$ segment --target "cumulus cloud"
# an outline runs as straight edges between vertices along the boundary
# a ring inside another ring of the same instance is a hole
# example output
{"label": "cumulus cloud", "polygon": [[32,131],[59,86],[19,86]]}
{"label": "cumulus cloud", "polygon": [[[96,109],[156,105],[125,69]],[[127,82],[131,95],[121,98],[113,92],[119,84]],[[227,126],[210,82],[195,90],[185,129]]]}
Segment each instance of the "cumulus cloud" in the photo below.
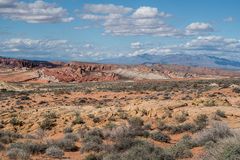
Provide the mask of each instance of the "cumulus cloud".
{"label": "cumulus cloud", "polygon": [[128,13],[132,11],[132,8],[124,7],[125,6],[120,6],[112,4],[86,4],[84,7],[84,9],[88,12],[94,13],[107,14],[124,14]]}
{"label": "cumulus cloud", "polygon": [[98,21],[104,28],[104,34],[119,35],[123,36],[132,35],[143,35],[166,36],[180,36],[181,32],[173,27],[169,25],[164,22],[164,18],[168,17],[171,15],[164,12],[161,12],[156,8],[144,6],[145,7],[140,7],[136,10],[120,6],[105,4],[93,4],[89,5],[85,5],[85,10],[88,11],[80,16],[82,19],[87,20]]}
{"label": "cumulus cloud", "polygon": [[68,16],[67,10],[61,7],[59,7],[54,4],[49,3],[45,2],[42,0],[38,0],[32,3],[18,2],[14,0],[0,0],[0,16],[8,19],[15,20],[19,20],[24,21],[30,23],[45,23],[66,22],[71,22],[74,18]]}
{"label": "cumulus cloud", "polygon": [[211,25],[208,23],[199,22],[195,22],[190,24],[186,27],[187,34],[191,34],[203,32],[213,32],[214,30],[212,26],[213,25]]}
{"label": "cumulus cloud", "polygon": [[133,16],[135,18],[153,18],[159,16],[164,17],[168,17],[171,15],[164,12],[160,12],[159,13],[158,8],[148,7],[149,6],[144,6],[139,8],[133,13],[132,17]]}
{"label": "cumulus cloud", "polygon": [[24,58],[39,58],[47,60],[51,59],[54,60],[60,59],[63,60],[83,60],[81,61],[88,60],[94,60],[111,55],[113,53],[108,49],[104,49],[100,47],[95,47],[94,45],[90,43],[86,43],[82,44],[80,43],[76,44],[76,43],[65,40],[38,39],[20,38],[14,38],[10,39],[4,40],[0,42],[0,52],[1,56],[16,56]]}
{"label": "cumulus cloud", "polygon": [[3,40],[0,44],[2,53],[3,52],[47,52],[55,51],[59,46],[63,46],[67,44],[67,41],[65,40],[38,40],[28,39],[15,38],[4,41]]}
{"label": "cumulus cloud", "polygon": [[0,0],[0,8],[7,7],[12,7],[16,1],[17,0]]}
{"label": "cumulus cloud", "polygon": [[240,59],[239,53],[240,53],[240,39],[225,38],[220,36],[199,36],[185,43],[172,45],[152,45],[154,44],[148,45],[137,41],[130,44],[132,50],[123,50],[120,48],[114,50],[113,48],[106,48],[98,47],[90,43],[78,44],[73,43],[66,40],[60,40],[38,39],[28,39],[16,38],[5,40],[0,42],[0,51],[1,55],[21,55],[22,57],[33,56],[31,57],[45,56],[45,60],[50,58],[55,59],[58,57],[66,59],[87,60],[93,60],[107,58],[111,57],[126,56],[133,56],[145,54],[159,55],[176,54],[182,53],[183,54],[195,54],[216,55],[222,57],[231,59],[232,56],[235,59]]}

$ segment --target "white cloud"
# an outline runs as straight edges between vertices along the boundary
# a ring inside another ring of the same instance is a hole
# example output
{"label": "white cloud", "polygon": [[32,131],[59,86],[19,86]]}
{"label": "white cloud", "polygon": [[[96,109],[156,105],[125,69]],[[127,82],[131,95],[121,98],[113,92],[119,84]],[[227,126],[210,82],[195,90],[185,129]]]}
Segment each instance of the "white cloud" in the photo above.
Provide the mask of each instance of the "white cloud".
{"label": "white cloud", "polygon": [[231,17],[226,17],[224,20],[224,22],[233,22],[234,20],[234,18],[230,16]]}
{"label": "white cloud", "polygon": [[89,26],[77,26],[73,28],[76,30],[82,30],[89,29],[91,27]]}
{"label": "white cloud", "polygon": [[41,51],[46,52],[50,52],[56,50],[59,46],[63,46],[67,44],[67,41],[65,40],[38,40],[28,39],[14,38],[12,39],[11,39],[4,41],[0,43],[1,49],[2,52],[6,52],[17,51],[22,52],[35,52],[35,51],[39,52]]}
{"label": "white cloud", "polygon": [[149,7],[143,6],[145,7],[141,7],[136,10],[133,14],[132,16],[135,18],[153,18],[157,16],[158,14],[158,9],[156,8]]}
{"label": "white cloud", "polygon": [[146,54],[166,55],[169,54],[189,54],[193,55],[195,54],[197,55],[202,54],[210,56],[211,55],[225,58],[230,59],[240,60],[240,54],[239,56],[240,50],[240,40],[238,39],[226,38],[219,36],[200,36],[196,38],[189,41],[185,43],[176,45],[172,45],[152,46],[145,46],[135,50],[134,51],[129,53],[128,56],[132,56]]}
{"label": "white cloud", "polygon": [[139,8],[133,13],[132,17],[133,16],[135,18],[154,18],[159,16],[164,17],[168,17],[171,15],[164,12],[160,12],[159,13],[158,8],[148,7],[149,6],[144,6]]}
{"label": "white cloud", "polygon": [[92,49],[94,47],[93,44],[87,43],[86,45],[85,43],[83,47],[87,49]]}
{"label": "white cloud", "polygon": [[66,40],[62,40],[40,39],[18,38],[11,38],[13,39],[4,40],[0,42],[0,55],[3,56],[10,56],[8,55],[29,58],[39,58],[47,60],[50,59],[55,60],[59,59],[64,60],[74,59],[79,60],[94,60],[111,55],[113,53],[108,49],[104,49],[100,47],[95,47],[93,44],[89,43],[82,44],[80,43],[76,44],[72,42],[70,42]]}
{"label": "white cloud", "polygon": [[240,40],[236,39],[225,38],[220,36],[201,36],[194,39],[184,45],[183,47],[188,50],[196,50],[209,52],[213,52],[226,53],[233,52],[240,53]]}
{"label": "white cloud", "polygon": [[142,43],[138,42],[134,42],[130,44],[132,49],[138,49],[142,48]]}
{"label": "white cloud", "polygon": [[126,14],[132,11],[132,8],[125,7],[123,6],[119,6],[112,4],[86,4],[84,7],[84,9],[88,12],[94,13],[107,14]]}
{"label": "white cloud", "polygon": [[81,15],[80,17],[85,20],[98,21],[104,28],[104,34],[108,34],[121,36],[136,35],[143,35],[166,36],[179,36],[181,35],[180,31],[171,26],[167,24],[163,21],[163,17],[169,17],[170,15],[163,12],[159,12],[158,8],[146,7],[148,6],[141,7],[135,10],[121,6],[119,6],[108,4],[93,4],[85,6],[86,13]]}
{"label": "white cloud", "polygon": [[13,6],[16,1],[17,0],[0,0],[0,8],[5,7],[9,7]]}
{"label": "white cloud", "polygon": [[[1,0],[0,2],[0,6],[2,1],[2,6],[0,9],[0,16],[1,16],[8,19],[25,21],[29,23],[46,23],[65,22],[70,22],[74,19],[73,17],[69,17],[66,10],[61,7],[58,7],[54,4],[47,3],[42,0],[38,0],[32,3],[19,2],[12,0]],[[5,3],[9,4],[7,5],[3,5]]]}
{"label": "white cloud", "polygon": [[212,26],[213,25],[208,24],[210,23],[195,22],[190,24],[186,27],[186,35],[195,35],[200,34],[205,32],[205,33],[209,32],[213,32],[214,30]]}

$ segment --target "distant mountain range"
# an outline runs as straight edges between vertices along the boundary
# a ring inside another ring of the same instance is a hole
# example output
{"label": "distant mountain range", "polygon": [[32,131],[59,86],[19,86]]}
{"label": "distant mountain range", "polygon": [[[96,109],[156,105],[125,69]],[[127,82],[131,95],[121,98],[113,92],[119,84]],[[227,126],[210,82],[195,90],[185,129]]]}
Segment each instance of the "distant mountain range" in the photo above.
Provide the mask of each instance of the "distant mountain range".
{"label": "distant mountain range", "polygon": [[144,55],[140,55],[129,57],[121,57],[109,59],[106,59],[98,61],[98,63],[113,64],[154,64],[158,63],[163,64],[173,64],[189,66],[200,67],[210,67],[214,68],[231,69],[237,70],[240,69],[240,62],[238,61],[234,61],[222,58],[214,57],[216,56],[196,55],[178,54],[166,55],[164,56],[158,55],[142,54]]}

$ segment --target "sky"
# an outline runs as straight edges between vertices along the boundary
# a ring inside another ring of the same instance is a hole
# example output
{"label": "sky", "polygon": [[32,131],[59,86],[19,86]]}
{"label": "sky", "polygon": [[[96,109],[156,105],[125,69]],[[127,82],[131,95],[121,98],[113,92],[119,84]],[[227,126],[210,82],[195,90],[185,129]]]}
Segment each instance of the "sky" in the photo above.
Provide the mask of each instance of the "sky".
{"label": "sky", "polygon": [[240,0],[100,0],[0,0],[0,56],[22,58],[40,60],[63,60],[96,61],[102,59],[136,56],[141,54],[164,55],[174,54],[211,55],[240,61]]}

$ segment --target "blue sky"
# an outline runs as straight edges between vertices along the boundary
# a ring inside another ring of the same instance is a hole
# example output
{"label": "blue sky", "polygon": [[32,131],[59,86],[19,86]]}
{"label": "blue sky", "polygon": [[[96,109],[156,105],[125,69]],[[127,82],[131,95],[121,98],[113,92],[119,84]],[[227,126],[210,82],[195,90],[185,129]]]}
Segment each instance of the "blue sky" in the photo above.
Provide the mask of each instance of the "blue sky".
{"label": "blue sky", "polygon": [[203,54],[216,56],[231,59],[240,60],[240,0],[150,0],[86,0],[82,1],[78,0],[0,0],[0,56],[16,57],[32,59],[55,60],[74,60],[93,61],[101,59],[123,56],[134,56],[147,53],[148,54],[164,55],[171,54]]}

